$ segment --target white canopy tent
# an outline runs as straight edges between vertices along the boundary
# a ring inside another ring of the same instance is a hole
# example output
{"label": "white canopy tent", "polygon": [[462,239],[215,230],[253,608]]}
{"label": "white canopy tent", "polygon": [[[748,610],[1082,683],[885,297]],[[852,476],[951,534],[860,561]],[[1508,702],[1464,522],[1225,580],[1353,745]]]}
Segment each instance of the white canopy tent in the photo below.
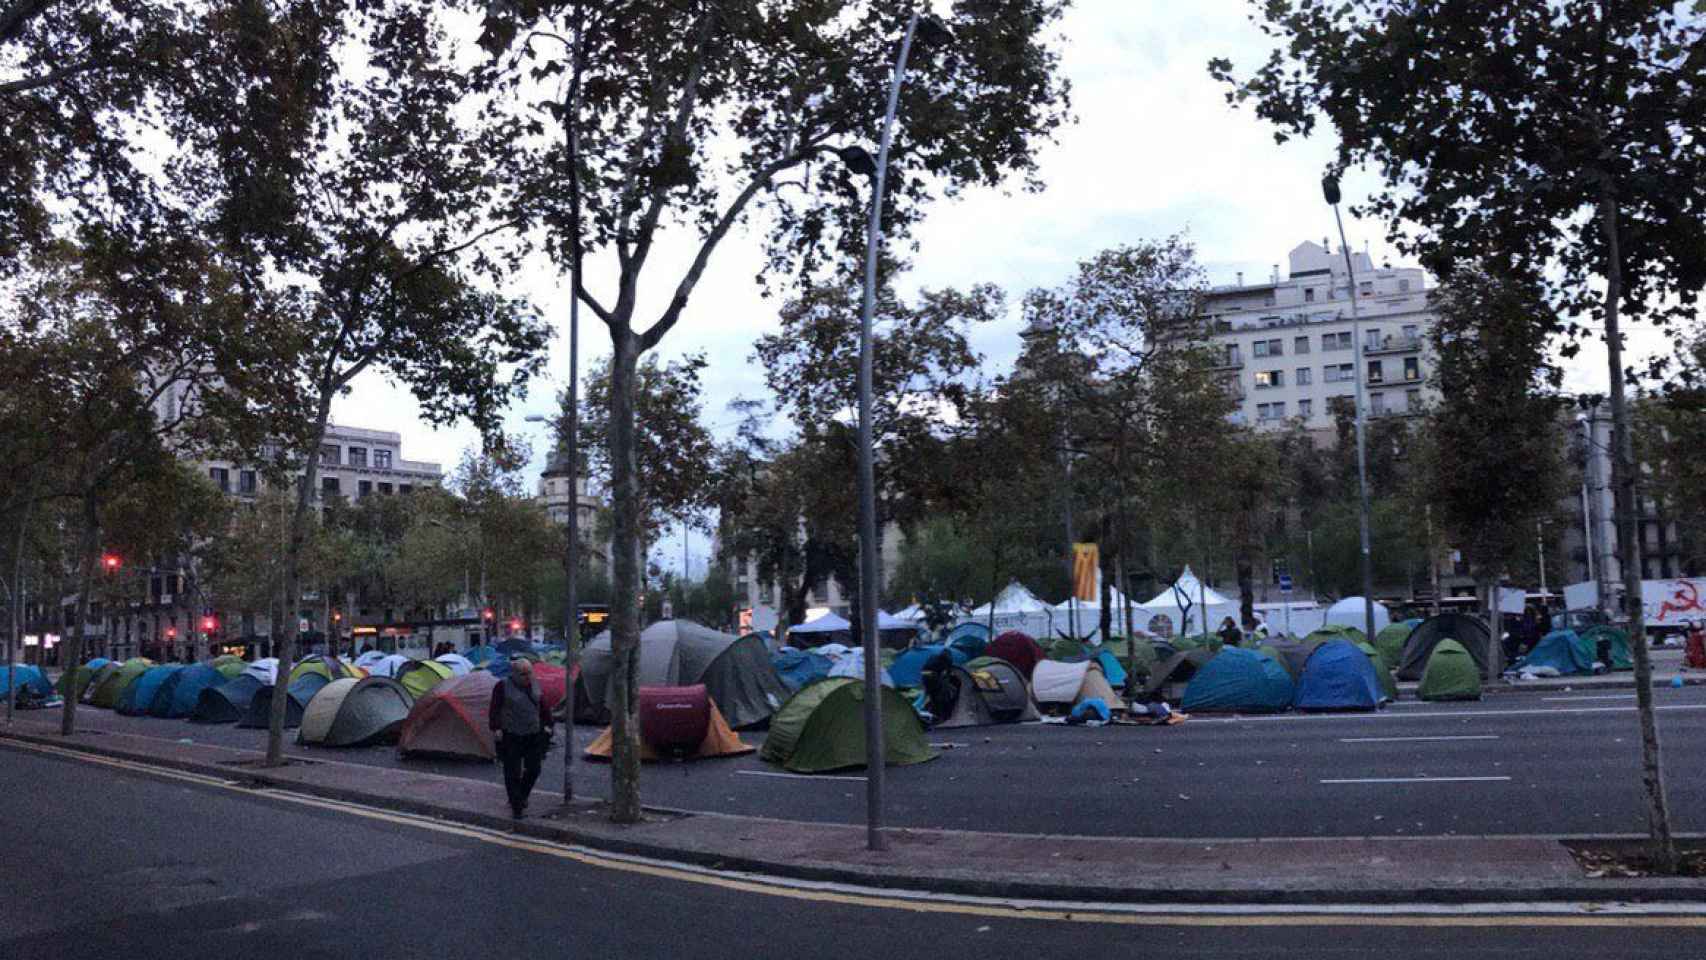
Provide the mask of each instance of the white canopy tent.
{"label": "white canopy tent", "polygon": [[1238,603],[1205,586],[1187,566],[1174,584],[1141,606],[1147,615],[1141,626],[1154,633],[1163,634],[1155,625],[1155,618],[1164,615],[1168,617],[1172,635],[1193,635],[1211,632],[1228,616],[1237,621],[1239,614]]}
{"label": "white canopy tent", "polygon": [[[1077,600],[1071,597],[1054,607],[1054,623],[1063,630],[1070,630],[1074,617],[1078,637],[1089,637],[1099,629],[1102,606],[1100,594],[1095,601]],[[1136,630],[1145,630],[1149,615],[1140,605],[1126,597],[1117,587],[1109,587],[1109,596],[1111,623],[1110,631],[1116,636],[1125,634],[1125,610],[1128,605],[1132,610],[1132,622]],[[1097,643],[1107,638],[1091,637]]]}
{"label": "white canopy tent", "polygon": [[845,619],[832,612],[826,612],[818,617],[796,626],[790,627],[788,632],[790,636],[820,634],[847,633],[851,632],[851,623]]}
{"label": "white canopy tent", "polygon": [[1038,598],[1020,583],[1013,581],[996,596],[994,600],[975,609],[962,618],[960,622],[970,621],[990,625],[995,636],[1010,630],[1019,630],[1036,639],[1046,640],[1053,637],[1052,629],[1057,620],[1053,608]]}
{"label": "white canopy tent", "polygon": [[891,615],[879,609],[878,613],[877,624],[879,632],[894,630],[916,630],[922,626],[922,620]]}
{"label": "white canopy tent", "polygon": [[[1325,624],[1353,627],[1361,632],[1366,626],[1368,601],[1361,597],[1347,597],[1336,602],[1328,609]],[[1377,633],[1391,623],[1391,615],[1384,605],[1373,602],[1374,629]]]}

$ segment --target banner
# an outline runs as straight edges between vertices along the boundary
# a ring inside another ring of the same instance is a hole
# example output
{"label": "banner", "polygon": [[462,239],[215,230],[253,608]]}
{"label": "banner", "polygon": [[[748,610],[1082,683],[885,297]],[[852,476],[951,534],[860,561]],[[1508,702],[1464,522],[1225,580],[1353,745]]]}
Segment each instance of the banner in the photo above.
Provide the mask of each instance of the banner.
{"label": "banner", "polygon": [[1099,548],[1097,543],[1074,543],[1073,548],[1073,596],[1080,601],[1098,603],[1100,599],[1097,594],[1099,562]]}

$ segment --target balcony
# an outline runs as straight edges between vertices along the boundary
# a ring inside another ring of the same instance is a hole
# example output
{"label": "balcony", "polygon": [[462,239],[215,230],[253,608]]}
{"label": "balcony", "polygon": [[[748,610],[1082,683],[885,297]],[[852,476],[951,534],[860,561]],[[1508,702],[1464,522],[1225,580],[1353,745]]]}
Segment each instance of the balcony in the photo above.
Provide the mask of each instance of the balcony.
{"label": "balcony", "polygon": [[1377,344],[1365,346],[1364,352],[1365,356],[1420,351],[1423,346],[1423,339],[1418,336],[1386,336]]}

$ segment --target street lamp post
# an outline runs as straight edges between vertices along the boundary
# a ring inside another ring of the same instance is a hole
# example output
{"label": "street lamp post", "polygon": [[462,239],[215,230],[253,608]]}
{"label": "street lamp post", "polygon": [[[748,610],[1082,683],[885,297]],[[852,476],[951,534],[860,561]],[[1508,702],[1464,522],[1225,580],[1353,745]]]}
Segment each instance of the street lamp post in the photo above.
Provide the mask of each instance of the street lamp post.
{"label": "street lamp post", "polygon": [[1351,253],[1347,243],[1339,208],[1341,193],[1338,180],[1331,173],[1322,179],[1323,196],[1333,210],[1341,241],[1341,250],[1345,260],[1353,330],[1355,402],[1355,433],[1360,505],[1359,513],[1362,587],[1365,610],[1365,638],[1372,643],[1375,634],[1374,627],[1370,522],[1370,511],[1365,448],[1364,351],[1357,298],[1357,290]]}
{"label": "street lamp post", "polygon": [[893,70],[876,161],[859,147],[842,148],[840,157],[853,172],[869,174],[873,185],[869,215],[860,336],[858,383],[858,466],[860,574],[860,629],[864,661],[864,684],[867,751],[867,847],[873,851],[887,849],[882,829],[882,807],[885,754],[881,714],[881,686],[876,624],[878,566],[872,419],[872,333],[882,201],[893,126],[908,59],[915,37],[926,43],[946,43],[953,35],[937,20],[913,12],[909,18]]}

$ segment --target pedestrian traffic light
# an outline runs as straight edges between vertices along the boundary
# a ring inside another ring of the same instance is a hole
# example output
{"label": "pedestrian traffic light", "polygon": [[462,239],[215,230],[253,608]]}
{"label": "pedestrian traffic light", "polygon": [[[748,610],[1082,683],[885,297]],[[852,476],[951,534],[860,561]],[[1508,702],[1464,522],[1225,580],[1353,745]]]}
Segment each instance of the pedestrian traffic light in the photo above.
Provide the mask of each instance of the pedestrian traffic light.
{"label": "pedestrian traffic light", "polygon": [[105,554],[102,558],[102,564],[104,569],[109,572],[116,572],[120,567],[122,563],[121,558],[115,554]]}

